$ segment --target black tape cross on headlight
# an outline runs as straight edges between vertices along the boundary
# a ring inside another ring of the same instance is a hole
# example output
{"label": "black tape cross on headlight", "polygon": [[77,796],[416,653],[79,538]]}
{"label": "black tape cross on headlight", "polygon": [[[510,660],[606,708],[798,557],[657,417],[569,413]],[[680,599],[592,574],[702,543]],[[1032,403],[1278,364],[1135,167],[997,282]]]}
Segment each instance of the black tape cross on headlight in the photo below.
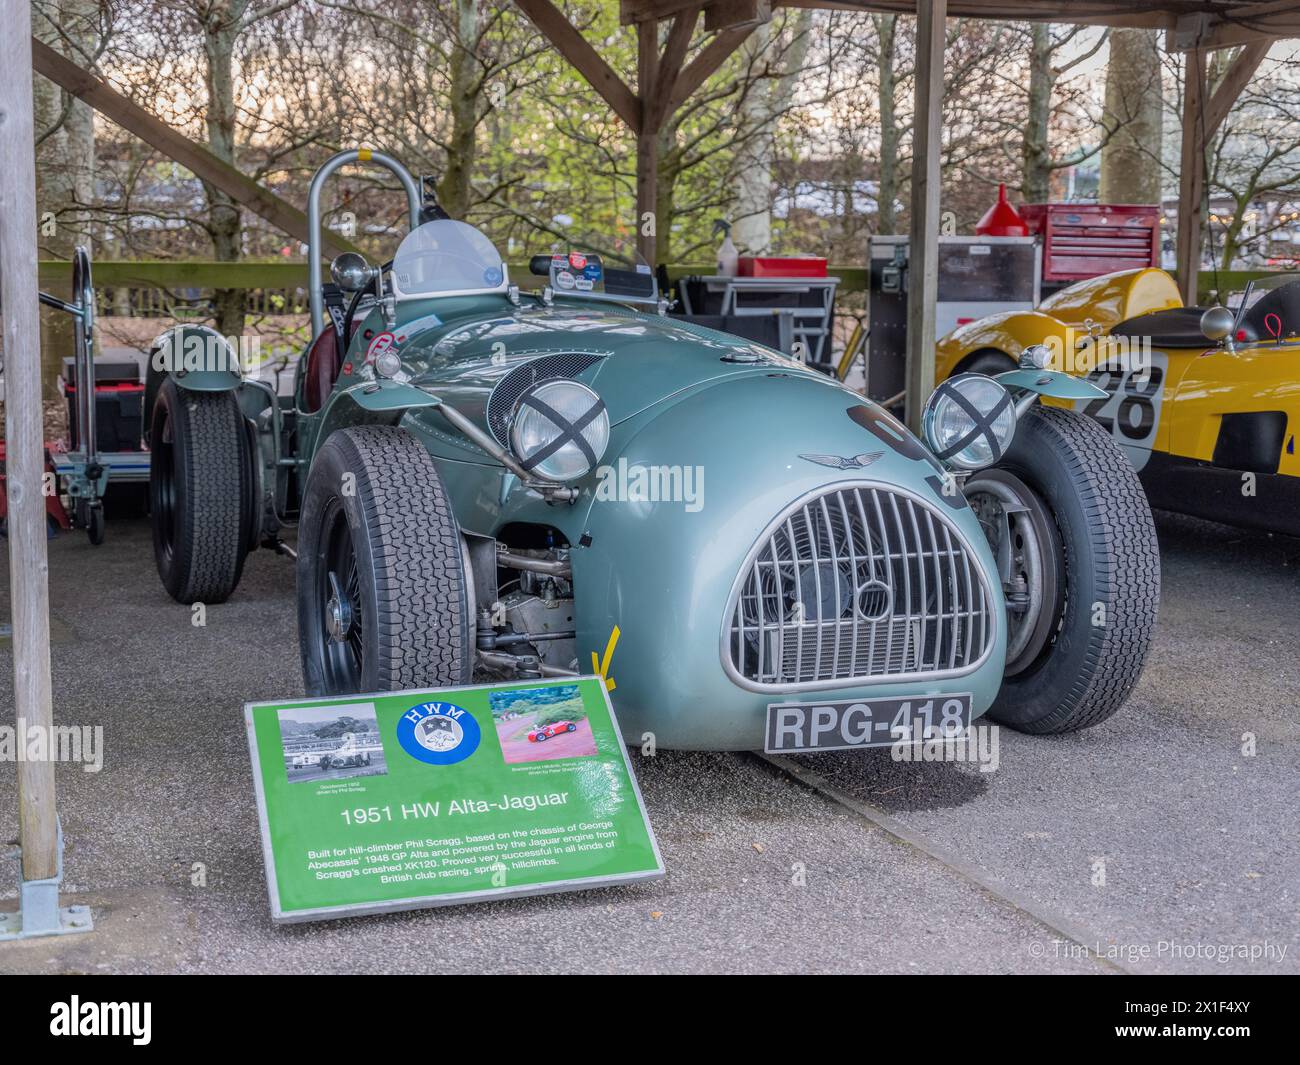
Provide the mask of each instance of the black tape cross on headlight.
{"label": "black tape cross on headlight", "polygon": [[1004,453],[993,427],[998,417],[1012,402],[1010,393],[1004,388],[999,401],[988,415],[983,415],[952,382],[945,382],[938,388],[946,397],[955,401],[972,419],[973,425],[969,432],[952,445],[935,455],[940,461],[945,460],[962,451],[982,435],[988,442],[992,457],[990,465],[995,464],[1002,458]]}
{"label": "black tape cross on headlight", "polygon": [[532,392],[527,392],[520,398],[520,404],[529,406],[546,417],[560,430],[557,436],[544,447],[529,457],[519,456],[522,467],[530,472],[572,440],[584,454],[590,468],[596,465],[598,457],[581,432],[606,409],[603,400],[596,396],[594,404],[573,423]]}

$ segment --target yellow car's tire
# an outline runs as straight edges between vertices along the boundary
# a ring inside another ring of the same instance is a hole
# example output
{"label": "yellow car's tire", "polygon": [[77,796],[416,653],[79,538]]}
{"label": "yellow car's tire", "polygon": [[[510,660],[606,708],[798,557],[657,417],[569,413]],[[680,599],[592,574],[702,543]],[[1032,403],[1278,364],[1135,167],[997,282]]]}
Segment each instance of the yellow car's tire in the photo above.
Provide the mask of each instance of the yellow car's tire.
{"label": "yellow car's tire", "polygon": [[1112,716],[1128,698],[1141,673],[1156,623],[1160,589],[1159,551],[1149,505],[1134,470],[1112,438],[1093,421],[1072,410],[1034,406],[1021,418],[1011,447],[1000,466],[1035,492],[1053,519],[1058,535],[1064,588],[1048,638],[1033,662],[1005,680],[988,716],[1000,723],[1028,733],[1065,733],[1094,725]]}
{"label": "yellow car's tire", "polygon": [[1017,363],[1012,357],[1003,352],[991,348],[977,353],[969,357],[961,366],[959,372],[966,373],[976,373],[991,376],[1017,369]]}

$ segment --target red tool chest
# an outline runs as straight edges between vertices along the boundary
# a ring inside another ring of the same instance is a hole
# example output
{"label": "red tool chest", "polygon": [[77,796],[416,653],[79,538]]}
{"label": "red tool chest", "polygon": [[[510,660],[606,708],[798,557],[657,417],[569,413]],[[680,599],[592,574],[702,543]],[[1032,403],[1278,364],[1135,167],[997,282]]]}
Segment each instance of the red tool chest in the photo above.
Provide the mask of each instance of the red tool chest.
{"label": "red tool chest", "polygon": [[1120,270],[1159,266],[1161,247],[1161,214],[1157,205],[1129,205],[1050,203],[1046,204],[1025,204],[1017,208],[1032,235],[1040,237],[1043,245],[1042,278],[1043,282],[1073,282]]}

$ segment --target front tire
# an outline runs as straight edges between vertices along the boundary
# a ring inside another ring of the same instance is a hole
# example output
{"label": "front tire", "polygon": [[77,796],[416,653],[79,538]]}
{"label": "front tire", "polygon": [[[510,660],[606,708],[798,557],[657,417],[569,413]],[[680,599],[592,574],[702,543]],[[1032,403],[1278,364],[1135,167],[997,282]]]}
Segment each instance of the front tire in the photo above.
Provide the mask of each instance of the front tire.
{"label": "front tire", "polygon": [[364,426],[334,432],[320,449],[312,465],[302,505],[297,561],[300,645],[305,687],[313,696],[428,688],[469,683],[472,666],[468,586],[460,546],[460,532],[432,458],[412,435],[396,427]]}
{"label": "front tire", "polygon": [[[995,721],[1024,732],[1044,734],[1069,732],[1094,725],[1116,713],[1136,684],[1149,649],[1158,610],[1160,582],[1158,544],[1148,502],[1132,466],[1107,433],[1093,421],[1071,410],[1034,406],[1020,419],[1011,448],[997,469],[1011,476],[1000,485],[983,484],[978,473],[967,485],[967,495],[980,513],[980,501],[1014,481],[1029,489],[1053,524],[1037,547],[1044,557],[1055,553],[1057,565],[1049,567],[1054,582],[1038,600],[1048,617],[1029,619],[1039,634],[1036,647],[1005,680],[989,714]],[[1020,539],[1035,535],[1032,510],[1011,527]]]}
{"label": "front tire", "polygon": [[228,598],[239,582],[248,548],[252,468],[246,424],[235,396],[229,392],[188,392],[168,378],[161,387],[151,415],[150,503],[155,560],[160,577],[169,594],[180,603],[221,603]]}

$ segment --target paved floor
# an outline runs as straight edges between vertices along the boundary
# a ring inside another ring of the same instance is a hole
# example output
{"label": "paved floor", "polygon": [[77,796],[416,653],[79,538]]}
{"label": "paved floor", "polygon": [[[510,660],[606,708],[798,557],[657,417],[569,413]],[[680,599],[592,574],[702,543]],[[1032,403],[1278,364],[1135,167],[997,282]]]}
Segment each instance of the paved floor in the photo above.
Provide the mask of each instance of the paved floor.
{"label": "paved floor", "polygon": [[[971,766],[895,763],[887,752],[802,759],[790,766],[816,787],[754,756],[664,753],[635,763],[670,875],[663,882],[618,889],[277,929],[269,922],[241,703],[300,693],[291,564],[260,550],[251,558],[237,596],[193,626],[190,610],[167,600],[154,574],[146,523],[115,520],[100,550],[73,534],[50,544],[56,717],[61,723],[104,724],[106,748],[102,773],[59,767],[59,800],[67,842],[66,889],[96,909],[93,935],[0,945],[0,971],[888,971],[1031,972],[1198,971],[1300,972],[1300,818],[1295,814],[1300,767],[1300,542],[1161,515],[1165,592],[1156,646],[1138,691],[1122,715],[1089,732],[1050,740],[1000,732],[1000,768],[985,774]],[[16,836],[14,766],[0,763],[0,840]],[[0,660],[0,723],[13,721],[8,643]],[[13,908],[14,863],[0,863],[0,907]],[[1270,953],[1253,961],[1219,951],[1251,945]],[[1101,961],[1076,947],[1063,932],[1110,956]],[[7,572],[0,574],[0,610],[8,604]],[[1246,733],[1254,736],[1254,756],[1242,755]]]}

